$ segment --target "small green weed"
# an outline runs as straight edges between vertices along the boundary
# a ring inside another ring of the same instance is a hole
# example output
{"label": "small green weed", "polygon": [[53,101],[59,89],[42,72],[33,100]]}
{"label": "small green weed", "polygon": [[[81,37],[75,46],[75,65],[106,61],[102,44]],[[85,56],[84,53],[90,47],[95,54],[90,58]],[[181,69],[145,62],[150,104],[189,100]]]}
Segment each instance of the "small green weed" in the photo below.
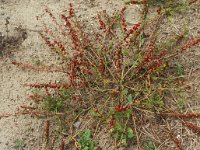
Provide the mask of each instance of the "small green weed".
{"label": "small green weed", "polygon": [[112,137],[114,138],[118,141],[123,145],[127,145],[127,142],[131,140],[131,141],[135,141],[136,137],[133,130],[131,130],[133,129],[129,127],[125,127],[127,126],[123,124],[116,124],[112,131]]}
{"label": "small green weed", "polygon": [[81,150],[96,150],[97,148],[95,146],[94,142],[91,138],[91,134],[89,129],[87,129],[84,133],[80,132],[79,134],[79,138],[80,137],[78,141],[81,146]]}
{"label": "small green weed", "polygon": [[159,149],[155,147],[154,143],[151,141],[145,141],[143,144],[143,146],[144,150],[159,150]]}
{"label": "small green weed", "polygon": [[17,150],[23,150],[24,141],[20,139],[18,139],[15,141],[15,146],[13,147]]}
{"label": "small green weed", "polygon": [[154,108],[154,107],[158,109],[159,108],[163,108],[164,107],[164,103],[162,98],[158,95],[155,95],[153,96],[147,100],[145,104],[147,108],[151,108],[150,109]]}
{"label": "small green weed", "polygon": [[176,71],[179,76],[184,75],[185,70],[183,66],[179,64],[178,63],[175,67]]}
{"label": "small green weed", "polygon": [[49,111],[58,112],[59,112],[63,111],[64,105],[63,101],[60,97],[54,96],[55,97],[49,96],[47,97],[46,98],[46,99],[43,105],[43,108]]}
{"label": "small green weed", "polygon": [[56,93],[49,96],[46,96],[43,104],[43,108],[49,111],[58,112],[63,112],[64,110],[65,104],[67,101],[69,97],[69,93],[68,91],[64,89],[60,89],[56,95]]}
{"label": "small green weed", "polygon": [[186,106],[186,102],[182,99],[178,99],[180,100],[177,100],[176,104],[177,102],[177,107],[180,111],[181,110]]}

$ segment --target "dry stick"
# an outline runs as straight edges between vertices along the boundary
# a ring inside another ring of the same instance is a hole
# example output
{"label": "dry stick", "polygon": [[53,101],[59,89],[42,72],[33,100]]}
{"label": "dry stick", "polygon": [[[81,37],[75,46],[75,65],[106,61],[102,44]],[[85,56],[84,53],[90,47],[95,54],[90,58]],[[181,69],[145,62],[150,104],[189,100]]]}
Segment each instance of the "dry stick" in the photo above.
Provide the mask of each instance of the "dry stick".
{"label": "dry stick", "polygon": [[137,142],[138,150],[142,150],[142,149],[139,139],[138,133],[136,127],[136,122],[134,116],[135,115],[132,115],[132,119],[134,124],[134,128],[137,140]]}
{"label": "dry stick", "polygon": [[192,130],[194,134],[195,133],[200,134],[200,127],[197,126],[190,122],[182,121],[180,122],[184,123],[182,124]]}
{"label": "dry stick", "polygon": [[188,113],[184,114],[179,112],[168,112],[170,113],[166,112],[161,112],[160,115],[164,115],[173,117],[178,118],[180,118],[185,119],[183,118],[187,119],[186,118],[190,119],[195,118],[200,118],[200,114],[196,113]]}
{"label": "dry stick", "polygon": [[182,144],[180,140],[176,137],[175,136],[172,130],[171,129],[171,128],[168,122],[167,123],[167,128],[169,132],[170,139],[174,142],[179,150],[183,150]]}
{"label": "dry stick", "polygon": [[[195,133],[200,134],[200,127],[197,126],[190,122],[188,122],[180,119],[186,119],[186,118],[190,119],[195,118],[200,118],[200,114],[192,114],[194,113],[187,114],[183,114],[175,112],[175,113],[168,113],[168,114],[170,114],[170,115],[179,119],[179,121],[181,121],[183,125],[187,127],[193,131]],[[167,113],[163,113],[159,114],[162,115],[166,115]]]}
{"label": "dry stick", "polygon": [[95,133],[94,131],[94,136],[95,136],[98,130],[99,126],[101,122],[102,121],[99,121],[96,126]]}
{"label": "dry stick", "polygon": [[60,147],[60,150],[64,150],[65,148],[65,143],[63,139],[62,139]]}
{"label": "dry stick", "polygon": [[56,136],[56,134],[53,138],[52,143],[49,147],[50,150],[53,150],[55,144],[56,138],[57,140]]}
{"label": "dry stick", "polygon": [[47,142],[48,143],[49,143],[49,139],[50,127],[50,121],[48,120],[46,121],[45,130],[45,135]]}
{"label": "dry stick", "polygon": [[92,106],[88,108],[87,109],[80,112],[75,118],[72,122],[70,127],[71,135],[73,132],[73,126],[74,122],[78,119],[81,114],[85,112],[90,110],[92,107]]}
{"label": "dry stick", "polygon": [[[66,51],[65,50],[63,54],[63,52],[61,49],[61,52],[59,52],[56,48],[56,44],[58,49],[58,46],[59,48],[58,43],[62,45],[63,48],[64,46],[64,51],[65,49],[62,39],[61,41],[60,38],[54,35],[54,31],[50,30],[44,22],[43,25],[45,29],[46,37],[42,32],[38,34],[40,34],[40,35],[45,41],[45,42],[49,41],[47,42],[52,42],[52,40],[48,40],[47,34],[49,37],[53,37],[53,42],[54,42],[53,46],[51,46],[48,44],[47,44],[50,48],[54,48],[54,49],[56,52],[61,53],[62,51],[62,57],[66,60],[67,59],[65,55],[65,54],[69,55],[70,54]],[[54,43],[57,42],[57,44]]]}
{"label": "dry stick", "polygon": [[[157,23],[154,24],[154,26],[152,30],[152,34],[150,35],[147,45],[143,48],[147,48],[145,49],[149,50],[149,47],[150,49],[152,42],[154,46],[155,44],[156,38],[156,34],[158,30],[159,25],[162,20],[163,18],[164,20],[164,15],[158,15],[158,18],[157,18],[153,21]],[[144,58],[143,58],[142,62],[139,64],[137,72],[139,72],[144,64],[145,62]],[[145,56],[144,57],[149,53],[149,52],[148,50],[146,54],[145,52]],[[153,52],[155,49],[154,47],[154,49]],[[152,51],[151,53],[153,53]]]}
{"label": "dry stick", "polygon": [[[88,54],[89,55],[90,55],[90,57],[94,58],[92,59],[95,60],[97,59],[98,60],[100,60],[99,56],[95,53],[97,52],[91,50],[90,52],[88,51],[87,50]],[[97,71],[102,78],[101,73],[98,68],[96,64],[94,63],[96,62],[92,62],[89,57],[89,56],[87,56],[86,54],[86,58],[89,63],[94,66]],[[93,57],[93,55],[96,57],[96,58]],[[92,55],[92,53],[93,53],[93,54]]]}
{"label": "dry stick", "polygon": [[35,107],[27,106],[24,105],[20,107],[26,110],[32,109],[33,110],[37,109],[39,107]]}
{"label": "dry stick", "polygon": [[45,8],[46,13],[48,13],[50,17],[51,18],[53,23],[55,24],[54,27],[59,31],[60,35],[64,34],[65,37],[67,35],[66,30],[65,30],[63,25],[61,25],[57,22],[56,18],[52,13],[50,9],[46,6],[46,10]]}
{"label": "dry stick", "polygon": [[192,0],[194,1],[190,1],[189,4],[190,5],[198,1],[196,0]]}
{"label": "dry stick", "polygon": [[81,145],[79,143],[75,138],[77,135],[76,133],[73,137],[72,135],[71,138],[74,142],[75,143],[75,147],[79,150],[81,149]]}
{"label": "dry stick", "polygon": [[[115,77],[112,72],[107,65],[105,65],[108,71],[113,78],[116,82],[117,83],[118,83],[117,79]],[[106,57],[104,55],[104,61],[106,62]],[[106,64],[107,64],[108,63],[106,63]]]}
{"label": "dry stick", "polygon": [[200,44],[200,37],[196,38],[190,41],[186,44],[184,45],[178,50],[174,53],[166,57],[163,58],[167,60],[168,59],[173,58],[178,55],[178,54],[183,52],[184,51],[185,51],[190,48],[191,48]]}
{"label": "dry stick", "polygon": [[79,108],[80,107],[76,107],[76,108],[68,112],[64,113],[60,112],[60,113],[44,111],[31,111],[27,110],[23,112],[17,112],[13,114],[9,113],[5,113],[0,115],[0,119],[2,118],[14,116],[27,115],[42,116],[56,116],[54,115],[61,116],[68,115],[72,113],[74,111],[78,110]]}
{"label": "dry stick", "polygon": [[30,64],[22,63],[14,61],[13,60],[12,64],[17,66],[23,69],[28,69],[38,71],[46,71],[53,72],[57,72],[68,73],[63,70],[64,69],[58,68],[59,69],[51,67],[47,66],[42,66],[40,67],[34,66]]}

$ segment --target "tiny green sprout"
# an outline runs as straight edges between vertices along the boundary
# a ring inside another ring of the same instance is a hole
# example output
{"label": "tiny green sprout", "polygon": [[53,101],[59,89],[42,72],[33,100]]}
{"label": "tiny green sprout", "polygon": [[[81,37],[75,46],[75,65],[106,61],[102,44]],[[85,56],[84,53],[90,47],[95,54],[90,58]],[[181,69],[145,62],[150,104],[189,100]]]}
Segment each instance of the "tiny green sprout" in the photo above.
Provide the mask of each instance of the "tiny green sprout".
{"label": "tiny green sprout", "polygon": [[136,137],[132,128],[126,126],[122,124],[116,124],[112,132],[112,137],[116,139],[118,141],[122,143],[120,144],[126,145],[129,139],[130,140],[135,140],[135,136]]}
{"label": "tiny green sprout", "polygon": [[126,4],[131,2],[131,0],[124,0],[122,1]]}
{"label": "tiny green sprout", "polygon": [[133,100],[133,98],[131,94],[129,94],[127,100],[128,98],[128,102],[131,103]]}
{"label": "tiny green sprout", "polygon": [[127,130],[127,137],[128,139],[132,139],[135,135],[132,129],[133,128],[128,127]]}
{"label": "tiny green sprout", "polygon": [[159,150],[159,149],[155,147],[154,143],[151,141],[145,141],[143,145],[144,150]]}
{"label": "tiny green sprout", "polygon": [[78,141],[81,146],[81,150],[96,150],[97,148],[95,146],[94,142],[91,138],[91,134],[89,129],[88,129],[83,133],[84,132],[79,132],[80,139],[78,140],[80,141]]}
{"label": "tiny green sprout", "polygon": [[126,87],[121,93],[121,97],[123,97],[127,96],[128,93],[128,89]]}
{"label": "tiny green sprout", "polygon": [[140,49],[143,45],[145,41],[145,35],[143,31],[141,35],[140,33],[139,44]]}
{"label": "tiny green sprout", "polygon": [[15,144],[14,148],[17,150],[23,150],[24,141],[19,139],[18,138],[15,142]]}
{"label": "tiny green sprout", "polygon": [[34,62],[35,67],[36,66],[42,66],[43,65],[42,62],[43,61],[37,60]]}
{"label": "tiny green sprout", "polygon": [[184,67],[182,65],[178,64],[177,64],[175,68],[176,68],[176,71],[178,75],[183,75],[184,73]]}
{"label": "tiny green sprout", "polygon": [[43,108],[49,111],[60,112],[63,110],[64,104],[63,100],[59,97],[55,96],[48,96],[46,99],[46,100],[43,105]]}
{"label": "tiny green sprout", "polygon": [[69,99],[70,95],[69,91],[65,89],[61,89],[60,88],[59,93],[63,99],[67,99],[65,100]]}
{"label": "tiny green sprout", "polygon": [[148,0],[148,4],[151,5],[156,6],[154,5],[160,6],[164,4],[165,3],[161,0]]}
{"label": "tiny green sprout", "polygon": [[160,108],[164,107],[164,103],[161,97],[157,95],[158,96],[155,96],[151,98],[146,101],[146,108],[147,106],[150,110],[151,109],[155,107]]}
{"label": "tiny green sprout", "polygon": [[179,99],[179,101],[178,99],[176,103],[178,108],[180,110],[182,110],[185,106],[186,104],[184,100],[183,99]]}

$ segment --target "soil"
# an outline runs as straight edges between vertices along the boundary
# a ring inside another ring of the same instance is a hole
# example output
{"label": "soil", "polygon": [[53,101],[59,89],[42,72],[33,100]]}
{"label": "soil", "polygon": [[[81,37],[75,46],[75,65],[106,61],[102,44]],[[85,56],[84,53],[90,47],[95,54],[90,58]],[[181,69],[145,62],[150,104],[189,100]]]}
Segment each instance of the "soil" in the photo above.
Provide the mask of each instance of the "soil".
{"label": "soil", "polygon": [[[55,64],[59,63],[58,57],[47,48],[39,34],[42,30],[42,26],[41,22],[37,20],[37,17],[44,13],[45,6],[48,6],[57,16],[62,13],[66,12],[69,3],[65,0],[0,0],[0,114],[4,114],[9,113],[13,114],[19,111],[23,105],[34,106],[34,105],[28,98],[31,93],[31,89],[23,85],[29,83],[42,83],[55,82],[65,79],[65,74],[24,70],[12,65],[12,61],[16,61],[24,63],[29,63],[34,64],[38,62],[49,66]],[[44,120],[29,116],[23,115],[25,116],[0,118],[0,150],[11,150],[19,148],[20,143],[24,149],[31,150],[42,149],[42,141]],[[111,13],[122,8],[123,4],[123,0],[74,0],[73,5],[78,17],[82,20],[88,22],[88,30],[92,27],[96,28],[95,23],[96,14],[101,11],[105,10]],[[182,56],[184,64],[188,67],[190,74],[188,77],[188,84],[193,86],[195,101],[194,100],[188,108],[189,109],[199,113],[200,104],[199,100],[200,96],[200,67],[200,54],[199,47],[197,47],[187,55]],[[190,23],[189,25],[190,31],[193,37],[199,37],[200,33],[200,6],[198,1],[186,14],[178,15],[172,19],[175,20],[171,27],[178,30],[176,25],[180,19],[184,20],[184,17],[188,18]],[[139,13],[141,9],[138,5],[128,7],[128,12],[126,15],[126,19],[130,25],[137,23],[139,18]],[[104,150],[110,149],[114,149],[108,135],[103,131],[101,131],[96,138],[99,142],[100,147]],[[197,136],[188,131],[191,136],[187,137],[193,142],[187,142],[186,146],[188,150],[200,150],[200,142]],[[43,17],[47,22],[50,21],[48,17]],[[168,27],[166,32],[171,31]],[[200,121],[196,124],[200,126]],[[186,140],[185,135],[181,135]]]}

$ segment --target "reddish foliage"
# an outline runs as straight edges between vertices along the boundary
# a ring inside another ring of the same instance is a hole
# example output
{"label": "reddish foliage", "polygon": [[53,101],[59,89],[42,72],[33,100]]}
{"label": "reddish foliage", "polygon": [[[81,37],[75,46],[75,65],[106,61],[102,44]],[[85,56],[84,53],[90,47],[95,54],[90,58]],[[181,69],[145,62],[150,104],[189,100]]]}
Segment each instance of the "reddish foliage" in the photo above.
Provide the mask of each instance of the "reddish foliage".
{"label": "reddish foliage", "polygon": [[45,130],[45,136],[47,140],[49,140],[50,128],[50,121],[48,120],[46,121]]}
{"label": "reddish foliage", "polygon": [[192,123],[188,122],[183,122],[183,126],[184,125],[190,129],[195,133],[200,134],[200,127],[197,126]]}
{"label": "reddish foliage", "polygon": [[104,32],[107,32],[107,29],[105,24],[100,15],[98,13],[98,20],[100,24],[101,28],[101,30],[102,28]]}
{"label": "reddish foliage", "polygon": [[176,145],[179,150],[183,150],[182,144],[180,140],[176,137],[174,135],[170,134],[170,136],[172,140]]}
{"label": "reddish foliage", "polygon": [[199,44],[200,42],[200,38],[196,38],[198,39],[194,39],[183,46],[182,45],[181,51],[183,51],[190,48],[195,46]]}
{"label": "reddish foliage", "polygon": [[124,15],[124,13],[126,9],[126,7],[123,7],[121,11],[121,19],[124,32],[125,34],[127,31],[127,26],[126,21]]}
{"label": "reddish foliage", "polygon": [[138,30],[141,25],[140,21],[139,23],[135,24],[128,32],[125,38],[126,39],[132,34],[136,31]]}
{"label": "reddish foliage", "polygon": [[71,19],[74,15],[74,12],[72,4],[72,1],[70,0],[70,5],[69,16]]}
{"label": "reddish foliage", "polygon": [[41,71],[56,72],[61,72],[66,73],[64,70],[58,67],[55,68],[47,66],[43,66],[39,67],[40,66],[34,66],[30,64],[23,63],[15,61],[12,61],[12,64],[17,66],[23,69],[28,69],[37,71]]}
{"label": "reddish foliage", "polygon": [[113,128],[114,126],[115,120],[114,115],[113,113],[111,120],[109,124],[110,124],[110,128]]}
{"label": "reddish foliage", "polygon": [[127,110],[127,107],[121,106],[119,105],[115,107],[115,111],[118,112],[123,112]]}
{"label": "reddish foliage", "polygon": [[51,83],[49,84],[25,84],[25,86],[29,86],[35,88],[50,88],[55,89],[64,88],[71,87],[67,84],[62,84],[58,85],[60,84]]}
{"label": "reddish foliage", "polygon": [[60,147],[60,150],[64,150],[65,148],[65,142],[62,140]]}
{"label": "reddish foliage", "polygon": [[185,119],[183,118],[187,119],[198,118],[200,118],[200,114],[196,113],[188,113],[184,114],[179,112],[174,112],[168,113],[162,112],[164,113],[160,113],[160,115],[165,115],[174,117],[179,118]]}

